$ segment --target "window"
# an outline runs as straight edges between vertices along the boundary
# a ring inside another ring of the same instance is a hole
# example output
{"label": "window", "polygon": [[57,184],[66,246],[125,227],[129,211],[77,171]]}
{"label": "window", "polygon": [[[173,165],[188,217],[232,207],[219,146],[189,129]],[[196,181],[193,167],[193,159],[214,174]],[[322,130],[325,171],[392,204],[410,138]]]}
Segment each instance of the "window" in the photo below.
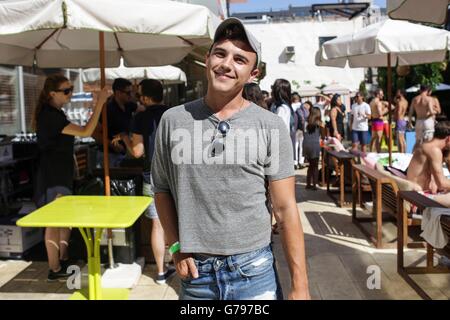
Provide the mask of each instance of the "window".
{"label": "window", "polygon": [[[4,66],[0,66],[0,134],[7,135],[13,135],[21,132],[21,118],[19,102],[19,90],[18,73],[16,67]],[[45,80],[45,75],[41,74],[39,75],[34,73],[32,68],[23,67],[23,73],[25,117],[26,128],[27,132],[31,132],[31,122],[34,109]]]}
{"label": "window", "polygon": [[20,115],[18,106],[17,95],[17,73],[14,67],[0,67],[0,134],[5,135],[11,135],[20,132]]}
{"label": "window", "polygon": [[325,42],[333,39],[337,37],[335,36],[330,36],[326,37],[319,37],[319,47],[321,47]]}

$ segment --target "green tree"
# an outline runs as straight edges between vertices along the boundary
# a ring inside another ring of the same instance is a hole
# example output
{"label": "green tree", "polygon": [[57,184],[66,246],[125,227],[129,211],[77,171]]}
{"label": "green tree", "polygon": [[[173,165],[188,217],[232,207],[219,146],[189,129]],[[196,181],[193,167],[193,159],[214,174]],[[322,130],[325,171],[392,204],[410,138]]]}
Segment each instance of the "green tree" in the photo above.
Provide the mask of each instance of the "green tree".
{"label": "green tree", "polygon": [[[398,89],[406,89],[407,87],[419,84],[422,84],[430,86],[434,88],[443,81],[443,77],[442,72],[446,70],[448,64],[444,63],[434,63],[430,64],[425,64],[413,66],[412,65],[409,74],[404,77],[399,76],[396,71],[396,68],[392,68],[392,94]],[[387,68],[378,68],[378,82],[380,87],[387,93]]]}
{"label": "green tree", "polygon": [[359,88],[359,92],[362,94],[365,99],[369,98],[368,97],[368,94],[366,86],[365,81],[361,81]]}
{"label": "green tree", "polygon": [[410,75],[410,79],[412,83],[421,84],[427,85],[433,87],[433,89],[440,83],[443,81],[442,71],[444,71],[446,67],[444,63],[432,63],[434,64],[418,65],[412,67],[412,71]]}

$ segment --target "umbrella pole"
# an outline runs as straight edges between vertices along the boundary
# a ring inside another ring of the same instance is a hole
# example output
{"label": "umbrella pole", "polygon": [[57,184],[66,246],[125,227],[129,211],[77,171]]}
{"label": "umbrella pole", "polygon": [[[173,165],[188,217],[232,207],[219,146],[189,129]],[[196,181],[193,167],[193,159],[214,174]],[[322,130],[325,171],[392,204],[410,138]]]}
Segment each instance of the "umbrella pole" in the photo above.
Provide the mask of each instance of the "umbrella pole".
{"label": "umbrella pole", "polygon": [[389,131],[388,129],[389,138],[388,136],[389,163],[390,167],[392,164],[392,145],[393,141],[392,136],[392,110],[391,106],[392,96],[392,74],[391,57],[391,53],[388,53],[387,56],[387,91],[389,114],[388,119]]}
{"label": "umbrella pole", "polygon": [[[105,196],[111,196],[110,187],[109,164],[109,150],[107,119],[107,108],[105,107],[102,111],[102,117],[103,151],[104,157],[103,161],[104,169],[104,180]],[[105,59],[104,36],[104,32],[99,32],[100,66],[101,86],[102,90],[106,85],[105,68]],[[111,229],[107,229],[108,246],[109,266],[110,268],[114,268],[115,266],[113,254],[113,235]]]}

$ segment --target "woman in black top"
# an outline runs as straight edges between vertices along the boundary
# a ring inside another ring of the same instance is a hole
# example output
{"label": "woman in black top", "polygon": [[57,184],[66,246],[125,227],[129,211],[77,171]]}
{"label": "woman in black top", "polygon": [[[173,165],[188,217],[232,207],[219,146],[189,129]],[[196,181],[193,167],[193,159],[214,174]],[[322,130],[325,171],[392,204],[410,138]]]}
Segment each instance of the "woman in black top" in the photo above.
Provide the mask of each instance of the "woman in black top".
{"label": "woman in black top", "polygon": [[344,136],[344,119],[345,111],[342,110],[343,104],[342,105],[341,95],[336,94],[332,97],[331,102],[330,120],[329,124],[330,136],[335,137],[340,140],[342,140]]}
{"label": "woman in black top", "polygon": [[[35,202],[38,207],[44,206],[58,197],[72,193],[74,166],[73,154],[74,144],[74,136],[86,137],[91,135],[98,121],[102,108],[107,96],[107,89],[102,90],[93,114],[84,128],[69,122],[61,108],[70,101],[73,90],[73,86],[67,78],[61,75],[56,74],[47,77],[35,109],[33,120],[33,126],[36,131],[39,154],[35,193]],[[45,235],[45,242],[49,264],[48,280],[51,281],[67,275],[61,264],[68,260],[68,241],[70,237],[70,228],[46,228]]]}

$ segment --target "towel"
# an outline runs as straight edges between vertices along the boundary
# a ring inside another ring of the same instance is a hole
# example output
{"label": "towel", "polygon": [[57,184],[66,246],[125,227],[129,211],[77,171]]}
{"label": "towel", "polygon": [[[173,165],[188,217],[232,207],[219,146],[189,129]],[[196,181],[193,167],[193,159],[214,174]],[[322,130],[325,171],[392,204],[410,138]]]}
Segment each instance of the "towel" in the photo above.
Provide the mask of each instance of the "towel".
{"label": "towel", "polygon": [[423,231],[420,236],[428,243],[435,248],[444,248],[448,242],[448,238],[441,227],[440,218],[443,215],[450,215],[450,208],[426,208],[423,212],[423,217],[421,225],[421,230]]}

